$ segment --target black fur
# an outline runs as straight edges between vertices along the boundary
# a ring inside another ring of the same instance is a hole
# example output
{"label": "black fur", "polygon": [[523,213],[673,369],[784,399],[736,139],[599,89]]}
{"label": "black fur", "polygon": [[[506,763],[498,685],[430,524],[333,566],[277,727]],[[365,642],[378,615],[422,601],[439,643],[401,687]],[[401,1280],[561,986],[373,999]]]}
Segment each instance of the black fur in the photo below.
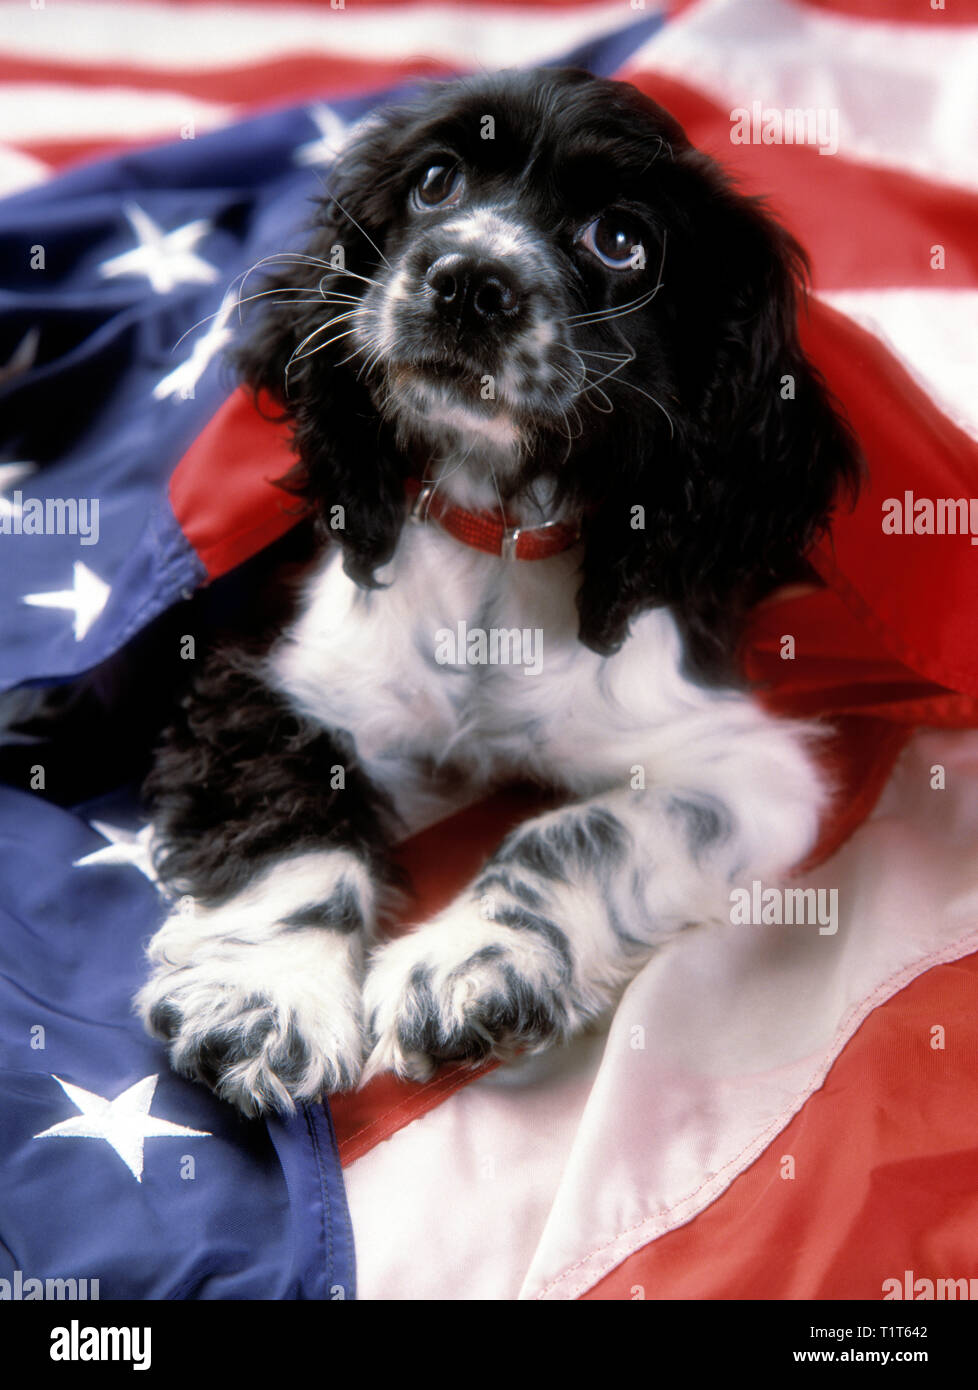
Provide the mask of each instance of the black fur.
{"label": "black fur", "polygon": [[[744,609],[782,582],[804,573],[804,554],[827,524],[834,502],[855,488],[860,466],[854,441],[799,345],[796,322],[807,267],[803,251],[756,200],[739,195],[717,165],[691,146],[676,121],[631,87],[571,70],[493,76],[431,89],[412,106],[383,113],[343,158],[304,251],[326,264],[342,245],[348,272],[369,278],[384,272],[379,252],[400,249],[418,230],[408,226],[408,194],[426,160],[446,149],[460,159],[476,192],[488,199],[515,197],[515,211],[547,239],[570,314],[625,304],[653,284],[661,263],[663,288],[646,308],[618,321],[577,327],[574,344],[590,352],[635,351],[635,361],[601,385],[615,411],[603,411],[597,394],[579,397],[580,437],[571,448],[558,418],[538,409],[532,423],[534,443],[512,492],[544,473],[583,518],[585,546],[578,600],[581,640],[603,654],[618,649],[635,614],[652,605],[673,605],[699,670],[728,676]],[[323,317],[318,297],[308,306],[273,306],[237,360],[243,375],[289,413],[300,461],[282,483],[306,501],[327,527],[330,507],[345,507],[346,529],[331,532],[344,547],[347,572],[365,586],[394,551],[404,518],[403,482],[417,462],[377,410],[380,376],[352,351],[349,337],[286,366],[298,345]],[[631,208],[649,231],[645,271],[607,274],[574,242],[575,228],[610,204]],[[289,265],[278,281],[293,301],[297,287],[364,295],[365,282],[315,265]],[[479,139],[482,115],[496,117],[495,140]],[[794,399],[781,398],[784,377],[793,378]]]}
{"label": "black fur", "polygon": [[[393,812],[385,797],[360,771],[351,742],[341,731],[329,733],[295,715],[263,681],[248,656],[232,648],[213,657],[181,705],[177,719],[168,730],[143,792],[153,806],[155,829],[154,862],[161,879],[174,893],[190,894],[206,907],[219,904],[243,889],[264,866],[280,856],[329,845],[356,850],[376,875],[390,877],[385,852],[394,828]],[[344,787],[332,788],[331,768],[344,768]],[[343,902],[336,925],[345,930],[352,907]]]}
{"label": "black fur", "polygon": [[288,927],[303,929],[310,927],[320,927],[346,934],[363,931],[366,927],[359,895],[350,886],[342,886],[322,903],[300,909],[284,918],[284,924]]}

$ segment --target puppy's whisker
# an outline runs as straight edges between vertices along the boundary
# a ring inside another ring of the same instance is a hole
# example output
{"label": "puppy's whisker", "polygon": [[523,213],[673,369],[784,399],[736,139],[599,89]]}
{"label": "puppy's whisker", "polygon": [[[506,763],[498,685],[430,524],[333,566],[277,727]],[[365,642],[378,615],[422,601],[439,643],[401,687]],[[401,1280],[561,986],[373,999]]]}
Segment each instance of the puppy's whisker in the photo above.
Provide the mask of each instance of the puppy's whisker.
{"label": "puppy's whisker", "polygon": [[339,201],[334,195],[327,192],[327,195],[330,199],[377,252],[383,262],[388,268],[392,270],[389,262],[381,249],[373,239]]}
{"label": "puppy's whisker", "polygon": [[598,412],[610,415],[614,413],[614,405],[606,393],[600,387],[597,383],[592,383],[589,379],[587,383],[578,394],[587,396],[594,392],[604,401],[604,407],[595,403],[594,407]]}
{"label": "puppy's whisker", "polygon": [[[358,382],[365,373],[369,373],[382,357],[386,346],[386,339],[378,333],[374,333],[370,338],[365,346],[372,349],[357,375]],[[376,313],[372,309],[370,313]]]}
{"label": "puppy's whisker", "polygon": [[[438,489],[442,483],[459,471],[469,459],[478,441],[474,439],[458,463],[446,473],[441,474],[434,482],[432,490],[427,499],[425,509],[425,519],[427,520],[433,502]],[[427,466],[424,473],[427,474]]]}
{"label": "puppy's whisker", "polygon": [[[568,412],[572,412],[577,424],[577,433],[571,435],[571,443],[575,439],[583,438],[584,428],[584,423],[582,415],[575,402],[575,398],[572,398],[567,407],[563,412],[570,427],[570,417]],[[569,449],[565,458],[569,457]]]}
{"label": "puppy's whisker", "polygon": [[[605,378],[600,378],[598,382],[592,382],[588,374],[583,360],[578,357],[582,370],[578,385],[575,394],[575,398],[582,395],[587,395],[596,390],[598,395],[604,399],[605,408],[594,406],[601,413],[610,414],[614,413],[614,406],[605,392],[600,389],[600,384]],[[569,351],[577,355],[574,348],[568,346]]]}
{"label": "puppy's whisker", "polygon": [[[332,267],[329,273],[332,275],[342,275],[359,280],[363,283],[379,289],[383,289],[382,283],[374,278],[350,270],[346,268]],[[320,280],[320,286],[329,277],[324,274]]]}
{"label": "puppy's whisker", "polygon": [[[267,307],[272,308],[283,306],[308,305],[312,306],[325,305],[332,307],[352,308],[359,302],[357,296],[344,296],[342,299],[324,296],[312,292],[308,298],[282,298],[276,299]],[[250,296],[235,306],[239,311],[239,323],[243,322],[240,313],[241,305],[265,295],[284,293],[288,292],[277,289]]]}
{"label": "puppy's whisker", "polygon": [[584,425],[581,413],[576,403],[580,398],[583,388],[586,384],[586,376],[583,380],[579,377],[575,378],[568,372],[557,369],[562,378],[570,389],[571,395],[568,405],[573,412],[578,422],[578,431],[574,438],[582,438],[584,431]]}
{"label": "puppy's whisker", "polygon": [[[622,356],[617,365],[593,382],[588,378],[588,386],[583,389],[583,395],[606,382],[627,387],[643,395],[665,415],[670,428],[670,437],[675,438],[675,429],[673,420],[662,403],[648,392],[618,374],[624,368],[636,360],[636,355],[632,352],[627,356]],[[588,351],[569,348],[580,360],[581,352]],[[612,354],[596,354],[588,352],[588,355],[609,356]],[[601,394],[610,402],[606,392],[602,390]]]}
{"label": "puppy's whisker", "polygon": [[562,321],[566,324],[601,323],[635,312],[653,300],[663,286],[662,274],[663,276],[667,245],[667,232],[663,229],[662,252],[656,284],[649,290],[635,300],[618,307],[611,311],[594,311],[570,316]]}
{"label": "puppy's whisker", "polygon": [[357,377],[358,382],[364,375],[369,376],[380,360],[383,353],[383,343],[373,345],[373,349],[365,359],[363,364],[358,372]]}
{"label": "puppy's whisker", "polygon": [[263,265],[276,264],[290,264],[302,266],[312,265],[329,269],[328,263],[306,253],[296,252],[270,253],[260,258],[239,276],[241,282],[240,289],[244,290],[248,278]]}
{"label": "puppy's whisker", "polygon": [[[616,376],[618,372],[635,360],[634,352],[627,355],[616,355],[616,365],[608,370],[593,383],[596,386]],[[581,355],[576,348],[569,349],[577,357],[586,376],[588,370]]]}
{"label": "puppy's whisker", "polygon": [[659,409],[666,418],[670,428],[670,437],[675,438],[675,430],[673,420],[664,406],[653,396],[642,388],[622,378],[616,378],[616,384],[624,386],[641,394]]}
{"label": "puppy's whisker", "polygon": [[568,446],[562,462],[566,463],[570,455],[571,448],[575,438],[581,437],[579,433],[577,436],[571,434],[570,422],[566,410],[562,407],[558,396],[554,388],[548,386],[548,390],[553,397],[556,406],[562,418],[565,428],[563,431],[557,431],[565,436],[568,442]]}
{"label": "puppy's whisker", "polygon": [[645,307],[655,298],[662,286],[658,285],[636,300],[610,310],[595,311],[585,314],[571,316],[558,322],[571,326],[580,326],[585,324],[596,325],[623,317],[627,317]]}
{"label": "puppy's whisker", "polygon": [[249,275],[262,265],[274,262],[290,262],[317,265],[327,270],[331,268],[328,262],[309,253],[290,250],[285,252],[277,253],[270,253],[258,259],[244,272],[244,276]]}
{"label": "puppy's whisker", "polygon": [[244,305],[254,300],[275,295],[290,294],[301,294],[309,297],[304,299],[284,299],[274,300],[273,303],[308,303],[312,304],[325,303],[356,303],[360,297],[355,295],[325,295],[322,291],[300,286],[282,286],[254,293],[238,300],[234,307],[240,309]]}
{"label": "puppy's whisker", "polygon": [[[362,352],[374,349],[377,345],[378,339],[376,334],[370,334],[363,343],[359,345],[350,353],[335,365],[339,367],[344,366]],[[357,375],[357,381],[364,370],[362,366]],[[372,314],[375,312],[365,308],[365,312]]]}
{"label": "puppy's whisker", "polygon": [[493,466],[491,461],[487,460],[488,469],[496,495],[499,506],[500,519],[505,527],[507,520],[505,509],[501,493]]}
{"label": "puppy's whisker", "polygon": [[349,354],[339,362],[335,364],[337,368],[341,367],[352,360],[362,349],[361,347],[357,347]]}
{"label": "puppy's whisker", "polygon": [[588,379],[585,372],[583,376],[572,376],[569,370],[560,367],[555,364],[554,370],[570,389],[571,395],[571,405],[580,420],[580,415],[573,403],[579,398]]}
{"label": "puppy's whisker", "polygon": [[320,334],[330,328],[335,328],[337,324],[346,324],[354,314],[343,314],[338,318],[331,318],[327,324],[322,324],[311,334],[307,334],[290,358],[290,364],[294,361],[304,361],[309,357],[313,357],[323,349],[329,346],[329,342],[335,342],[336,338],[331,338],[327,343],[319,343],[307,352],[300,352],[299,347],[305,347],[306,343],[314,341],[315,335]]}
{"label": "puppy's whisker", "polygon": [[567,325],[574,325],[604,321],[607,318],[616,317],[621,314],[635,312],[649,302],[657,292],[659,287],[655,286],[632,301],[605,309],[592,310],[568,316],[558,322]]}
{"label": "puppy's whisker", "polygon": [[[289,366],[293,361],[298,361],[315,354],[302,351],[306,345],[314,340],[318,335],[339,323],[347,321],[356,315],[358,311],[352,310],[337,316],[318,326],[303,339],[297,346],[289,360]],[[320,351],[326,344],[318,346],[314,351]]]}
{"label": "puppy's whisker", "polygon": [[[334,342],[348,336],[352,333],[356,331],[356,327],[345,330],[343,333],[336,335],[316,349],[316,352],[320,351],[329,346]],[[294,360],[302,360],[296,359],[294,353],[293,356],[286,365],[285,370],[285,376],[286,392],[288,392],[288,382],[289,372]],[[315,353],[303,354],[305,358],[316,354]]]}
{"label": "puppy's whisker", "polygon": [[[276,302],[291,304],[314,303],[323,302],[318,294],[301,286],[288,286],[260,292],[238,300],[233,307],[238,309],[239,319],[239,325],[241,321],[241,305],[266,295],[283,293],[309,293],[312,297],[308,299],[282,300]],[[223,306],[203,317],[184,331],[174,343],[172,351],[176,350],[185,339],[204,325],[219,317]]]}
{"label": "puppy's whisker", "polygon": [[[569,364],[561,365],[557,363],[552,364],[555,371],[563,377],[576,391],[582,380],[586,380],[587,374],[585,365],[578,355],[578,362],[581,368],[581,374],[573,373]],[[577,355],[575,351],[569,344],[564,344],[565,350],[570,353]]]}
{"label": "puppy's whisker", "polygon": [[580,356],[591,356],[614,360],[620,360],[624,363],[634,359],[634,355],[626,353],[620,353],[600,352],[579,348],[574,348],[573,351]]}
{"label": "puppy's whisker", "polygon": [[[646,391],[617,373],[636,360],[636,354],[629,344],[623,340],[629,348],[629,355],[619,362],[617,366],[608,371],[599,381],[602,382],[611,380],[613,384],[622,385],[643,395],[663,413],[669,424],[671,438],[675,438],[675,429],[673,420],[669,413],[659,400]],[[579,349],[571,348],[572,352],[580,358]]]}
{"label": "puppy's whisker", "polygon": [[[337,365],[342,366],[351,361],[362,352],[368,354],[357,373],[356,382],[370,369],[372,362],[376,360],[379,353],[383,348],[383,344],[378,334],[374,333],[370,335]],[[365,307],[365,311],[375,316],[375,311]]]}

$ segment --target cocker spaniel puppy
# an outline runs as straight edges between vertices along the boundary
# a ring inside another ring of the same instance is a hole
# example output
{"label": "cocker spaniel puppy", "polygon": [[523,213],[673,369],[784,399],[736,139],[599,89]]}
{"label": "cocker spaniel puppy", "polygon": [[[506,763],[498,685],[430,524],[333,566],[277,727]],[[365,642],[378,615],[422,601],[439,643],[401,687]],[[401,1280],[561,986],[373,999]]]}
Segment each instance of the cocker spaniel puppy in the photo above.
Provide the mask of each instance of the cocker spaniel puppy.
{"label": "cocker spaniel puppy", "polygon": [[[805,553],[859,470],[855,444],[798,344],[796,321],[804,254],[756,201],[740,195],[667,113],[630,86],[566,70],[500,74],[431,88],[417,103],[374,117],[342,156],[304,252],[284,257],[254,338],[238,354],[243,377],[290,418],[298,463],[282,483],[316,515],[322,546],[293,618],[264,649],[226,648],[210,659],[165,738],[149,780],[158,873],[175,895],[189,895],[150,942],[151,974],[137,1001],[148,1028],[168,1042],[173,1066],[251,1114],[349,1087],[381,1068],[420,1078],[437,1062],[538,1050],[570,1037],[606,1012],[655,948],[687,924],[727,917],[732,883],[782,875],[810,851],[826,795],[805,728],[770,716],[742,689],[733,658],[743,612],[781,583],[806,575]],[[559,794],[560,807],[519,825],[451,906],[401,939],[378,945],[378,926],[396,888],[387,858],[392,844],[454,803],[461,783],[471,799],[508,780],[530,778]]]}

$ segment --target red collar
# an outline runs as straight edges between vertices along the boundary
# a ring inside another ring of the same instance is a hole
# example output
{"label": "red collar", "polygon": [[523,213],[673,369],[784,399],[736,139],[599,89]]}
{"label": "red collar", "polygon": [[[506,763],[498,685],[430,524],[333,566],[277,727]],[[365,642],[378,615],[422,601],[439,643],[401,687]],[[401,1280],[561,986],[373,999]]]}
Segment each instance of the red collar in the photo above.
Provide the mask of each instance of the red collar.
{"label": "red collar", "polygon": [[435,484],[410,477],[405,482],[406,494],[412,499],[411,516],[422,522],[434,520],[447,532],[461,542],[478,550],[510,560],[536,560],[548,558],[570,547],[580,538],[580,526],[554,521],[531,529],[508,524],[491,513],[467,511],[440,498],[435,490]]}

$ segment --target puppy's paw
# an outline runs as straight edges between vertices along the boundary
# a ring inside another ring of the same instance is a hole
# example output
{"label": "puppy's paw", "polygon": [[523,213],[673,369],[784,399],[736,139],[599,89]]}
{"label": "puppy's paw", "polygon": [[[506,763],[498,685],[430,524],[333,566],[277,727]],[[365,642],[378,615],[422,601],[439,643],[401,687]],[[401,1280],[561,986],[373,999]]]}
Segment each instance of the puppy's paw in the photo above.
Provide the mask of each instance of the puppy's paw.
{"label": "puppy's paw", "polygon": [[569,1036],[581,1022],[573,993],[571,959],[567,941],[560,929],[530,912],[508,914],[507,924],[482,918],[477,903],[456,903],[433,922],[377,951],[370,963],[364,988],[364,1009],[373,1048],[363,1074],[363,1081],[387,1069],[406,1079],[426,1079],[440,1061],[461,1060],[477,1065],[491,1057],[506,1058],[519,1051],[536,1052]]}
{"label": "puppy's paw", "polygon": [[237,1106],[248,1117],[271,1111],[291,1113],[296,1104],[356,1085],[363,1062],[363,1034],[358,971],[350,957],[349,942],[310,930],[266,945],[225,940],[201,951],[198,958],[180,966],[160,965],[135,1001],[148,1031],[168,1042],[171,1065],[177,1072],[208,1085],[218,1097]]}

